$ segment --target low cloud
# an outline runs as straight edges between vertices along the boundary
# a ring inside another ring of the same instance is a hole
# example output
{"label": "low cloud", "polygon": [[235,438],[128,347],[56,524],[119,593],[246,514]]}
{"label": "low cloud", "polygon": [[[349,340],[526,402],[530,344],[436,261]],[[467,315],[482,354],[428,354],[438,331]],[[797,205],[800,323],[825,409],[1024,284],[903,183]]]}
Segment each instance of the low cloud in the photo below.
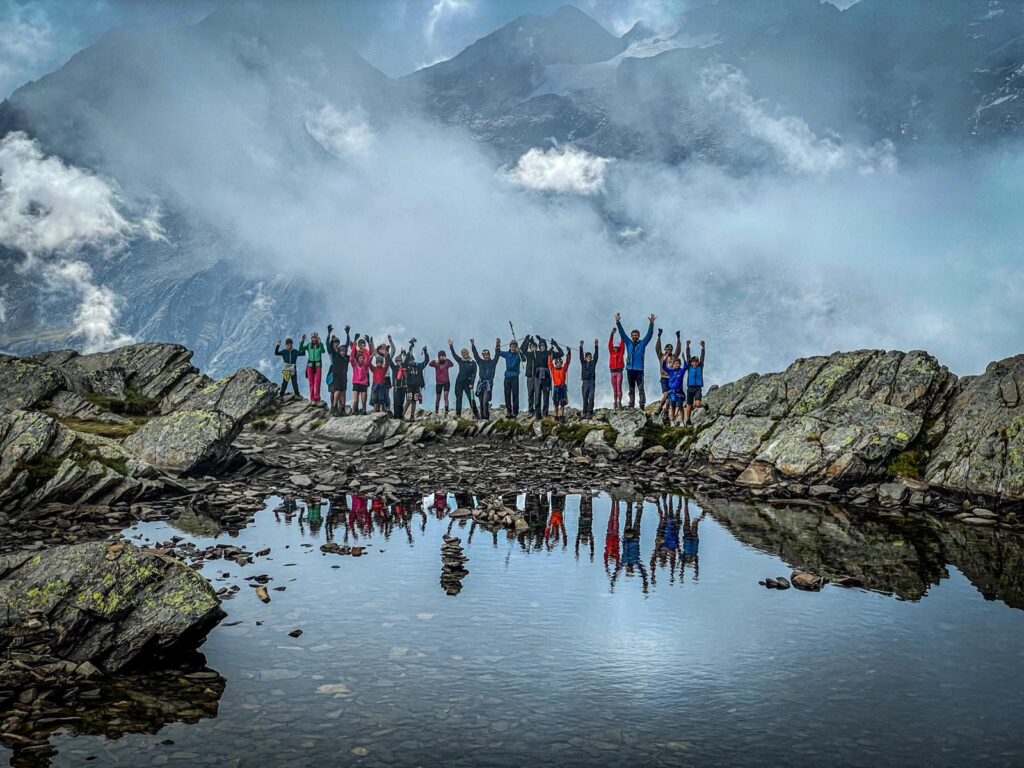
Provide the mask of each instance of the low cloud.
{"label": "low cloud", "polygon": [[571,146],[564,146],[543,150],[534,147],[520,157],[516,165],[509,173],[509,178],[518,186],[539,191],[588,196],[595,195],[604,190],[606,173],[612,160],[591,154]]}
{"label": "low cloud", "polygon": [[72,332],[83,339],[85,348],[91,351],[125,342],[128,337],[115,332],[120,302],[112,290],[94,282],[92,266],[74,256],[83,252],[110,254],[123,250],[133,238],[140,235],[154,240],[163,238],[156,207],[151,209],[135,222],[123,213],[124,204],[112,183],[43,153],[38,144],[24,133],[17,132],[0,139],[0,244],[24,255],[21,271],[37,273],[50,291],[74,293],[79,299]]}
{"label": "low cloud", "polygon": [[328,103],[307,118],[305,124],[307,131],[325,150],[340,158],[369,151],[373,144],[374,138],[373,132],[364,113],[358,108],[343,112]]}
{"label": "low cloud", "polygon": [[789,171],[800,173],[824,174],[852,167],[866,173],[877,171],[893,172],[897,166],[894,145],[887,140],[870,147],[862,147],[845,141],[837,135],[829,136],[818,136],[803,119],[795,116],[770,114],[765,104],[751,96],[748,79],[739,69],[719,64],[706,68],[701,74],[701,82],[708,101],[722,107],[740,119],[742,126],[751,137],[763,143],[772,150],[780,164]]}

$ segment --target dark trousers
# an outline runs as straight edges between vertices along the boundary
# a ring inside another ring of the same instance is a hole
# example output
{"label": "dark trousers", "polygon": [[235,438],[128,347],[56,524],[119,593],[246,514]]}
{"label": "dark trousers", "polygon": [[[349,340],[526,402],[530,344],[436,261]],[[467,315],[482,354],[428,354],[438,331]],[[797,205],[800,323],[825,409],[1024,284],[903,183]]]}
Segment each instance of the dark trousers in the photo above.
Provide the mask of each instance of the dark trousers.
{"label": "dark trousers", "polygon": [[582,383],[582,402],[583,400],[582,411],[584,416],[593,416],[594,412],[595,388],[595,380],[584,380]]}
{"label": "dark trousers", "polygon": [[[297,376],[293,374],[290,379],[290,381],[294,394],[298,397],[300,394],[298,384]],[[282,399],[286,392],[289,381],[282,379],[280,390],[280,395]]]}
{"label": "dark trousers", "polygon": [[479,401],[480,415],[485,420],[489,419],[490,415],[490,404],[493,391],[493,380],[478,382],[477,389],[477,393]]}
{"label": "dark trousers", "polygon": [[551,380],[545,369],[539,376],[535,376],[534,408],[533,411],[534,418],[540,419],[548,416],[550,403],[551,385]]}
{"label": "dark trousers", "polygon": [[465,396],[473,413],[474,417],[479,418],[479,412],[473,395],[472,386],[472,382],[468,379],[457,379],[455,383],[455,404],[457,417],[462,415],[462,398]]}
{"label": "dark trousers", "polygon": [[520,384],[518,375],[514,377],[505,377],[504,382],[504,399],[507,415],[514,417],[518,415],[519,411]]}
{"label": "dark trousers", "polygon": [[405,405],[406,393],[406,387],[399,387],[395,389],[394,396],[394,406],[393,413],[394,417],[399,419],[403,418],[403,413]]}
{"label": "dark trousers", "polygon": [[528,412],[532,414],[535,408],[536,390],[536,377],[532,375],[527,377],[528,403]]}
{"label": "dark trousers", "polygon": [[635,406],[637,390],[639,390],[639,408],[644,408],[646,404],[646,397],[644,385],[644,371],[627,370],[627,376],[629,387],[629,405],[631,408]]}

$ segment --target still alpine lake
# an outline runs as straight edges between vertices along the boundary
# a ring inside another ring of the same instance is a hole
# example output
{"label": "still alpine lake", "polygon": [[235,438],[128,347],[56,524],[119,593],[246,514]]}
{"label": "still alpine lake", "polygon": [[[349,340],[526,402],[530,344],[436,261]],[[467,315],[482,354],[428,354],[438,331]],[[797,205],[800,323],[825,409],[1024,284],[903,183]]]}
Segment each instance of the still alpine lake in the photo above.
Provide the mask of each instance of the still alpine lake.
{"label": "still alpine lake", "polygon": [[[529,531],[491,531],[449,514],[467,499],[441,495],[390,508],[353,496],[338,504],[272,498],[249,526],[233,537],[197,517],[139,525],[125,534],[140,545],[182,536],[202,549],[218,542],[269,553],[242,567],[229,560],[206,561],[202,571],[216,587],[240,587],[224,606],[229,615],[202,647],[208,669],[185,686],[144,677],[108,700],[103,727],[56,730],[52,765],[205,765],[228,766],[371,765],[845,765],[1020,765],[1024,758],[1024,542],[1004,533],[936,522],[857,517],[844,513],[671,496],[630,503],[603,496],[517,496],[515,503],[528,510]],[[833,578],[850,576],[863,587],[826,586],[821,592],[768,590],[758,582],[789,575],[794,567]],[[468,573],[441,575],[444,535],[461,538]],[[327,542],[367,547],[362,557],[320,552]],[[262,580],[271,602],[257,598]]]}

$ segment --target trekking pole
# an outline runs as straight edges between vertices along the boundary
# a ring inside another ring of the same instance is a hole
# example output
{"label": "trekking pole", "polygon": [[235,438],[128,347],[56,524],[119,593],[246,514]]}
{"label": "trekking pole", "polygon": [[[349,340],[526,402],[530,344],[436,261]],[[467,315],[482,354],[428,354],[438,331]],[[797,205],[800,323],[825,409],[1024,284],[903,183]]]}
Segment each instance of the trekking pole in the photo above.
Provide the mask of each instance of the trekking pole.
{"label": "trekking pole", "polygon": [[511,320],[509,322],[510,328],[512,335],[513,340],[517,342],[516,335],[514,329],[514,327]]}

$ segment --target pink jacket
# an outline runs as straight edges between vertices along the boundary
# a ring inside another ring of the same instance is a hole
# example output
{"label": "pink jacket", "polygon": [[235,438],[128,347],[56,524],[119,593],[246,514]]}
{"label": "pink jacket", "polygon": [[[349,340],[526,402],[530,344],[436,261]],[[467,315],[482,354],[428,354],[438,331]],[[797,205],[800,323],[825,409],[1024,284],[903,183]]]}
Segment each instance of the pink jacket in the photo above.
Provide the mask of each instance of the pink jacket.
{"label": "pink jacket", "polygon": [[[358,350],[356,344],[351,344],[350,361],[352,372],[352,385],[368,385],[370,377],[370,370],[372,358],[372,352],[370,349]],[[363,356],[360,364],[359,356]]]}

